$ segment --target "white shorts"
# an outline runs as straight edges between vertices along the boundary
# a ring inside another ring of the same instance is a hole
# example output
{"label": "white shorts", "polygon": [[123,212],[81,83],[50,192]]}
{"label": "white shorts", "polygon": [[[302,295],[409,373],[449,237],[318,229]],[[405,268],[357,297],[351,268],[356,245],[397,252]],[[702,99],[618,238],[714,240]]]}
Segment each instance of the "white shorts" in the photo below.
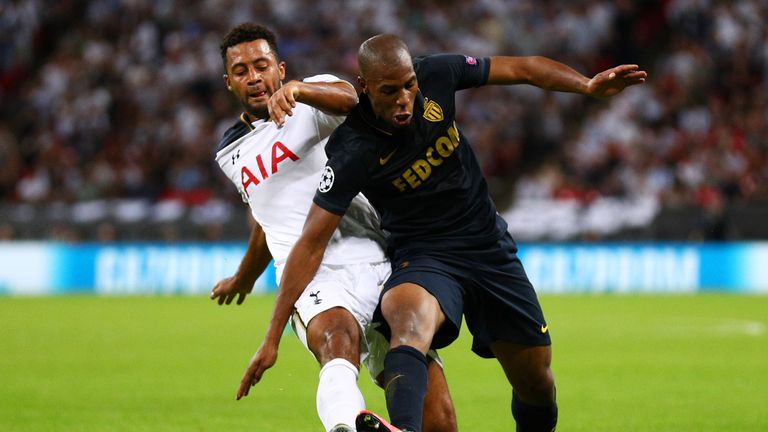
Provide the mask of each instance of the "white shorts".
{"label": "white shorts", "polygon": [[[373,381],[377,382],[376,378],[383,370],[384,357],[389,349],[389,343],[370,321],[378,302],[382,287],[392,271],[389,261],[384,262],[341,265],[321,265],[313,279],[295,303],[291,323],[292,328],[305,347],[309,350],[307,339],[306,326],[317,315],[331,308],[340,307],[349,311],[356,319],[362,331],[362,338],[360,342],[360,362],[366,366]],[[429,355],[442,365],[436,352],[431,350]]]}

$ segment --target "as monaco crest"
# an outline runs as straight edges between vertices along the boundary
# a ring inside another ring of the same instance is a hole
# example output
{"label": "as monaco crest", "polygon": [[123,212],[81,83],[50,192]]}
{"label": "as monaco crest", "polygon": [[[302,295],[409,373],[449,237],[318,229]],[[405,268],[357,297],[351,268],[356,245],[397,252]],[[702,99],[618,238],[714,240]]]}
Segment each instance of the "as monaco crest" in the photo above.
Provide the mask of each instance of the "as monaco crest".
{"label": "as monaco crest", "polygon": [[425,102],[424,111],[423,117],[429,121],[434,122],[439,122],[444,119],[443,112],[442,108],[434,101],[425,98]]}

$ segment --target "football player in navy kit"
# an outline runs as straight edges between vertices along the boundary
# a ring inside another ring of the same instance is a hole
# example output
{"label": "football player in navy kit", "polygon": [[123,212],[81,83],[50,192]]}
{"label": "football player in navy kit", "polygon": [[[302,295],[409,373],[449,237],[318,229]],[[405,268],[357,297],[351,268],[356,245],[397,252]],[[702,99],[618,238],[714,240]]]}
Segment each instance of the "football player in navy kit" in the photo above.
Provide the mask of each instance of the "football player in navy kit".
{"label": "football player in navy kit", "polygon": [[449,345],[458,335],[463,315],[474,338],[472,349],[478,356],[498,359],[512,387],[512,413],[519,431],[553,431],[557,421],[554,378],[550,368],[551,356],[549,329],[534,291],[516,254],[517,248],[487,191],[487,186],[472,149],[456,123],[455,91],[485,85],[531,84],[549,90],[574,92],[600,98],[611,96],[645,80],[647,74],[635,65],[620,65],[588,78],[567,66],[543,57],[501,57],[481,58],[459,55],[437,55],[411,59],[407,46],[396,35],[378,35],[362,43],[358,55],[360,71],[359,83],[363,90],[358,106],[331,136],[325,148],[329,159],[302,233],[288,258],[281,286],[287,303],[276,306],[276,314],[301,292],[314,272],[330,237],[353,197],[362,191],[380,215],[382,228],[389,233],[387,244],[394,272],[386,282],[376,314],[391,345],[385,359],[384,372],[387,406],[392,424],[366,410],[357,417],[357,431],[421,431],[423,398],[427,387],[426,350]]}

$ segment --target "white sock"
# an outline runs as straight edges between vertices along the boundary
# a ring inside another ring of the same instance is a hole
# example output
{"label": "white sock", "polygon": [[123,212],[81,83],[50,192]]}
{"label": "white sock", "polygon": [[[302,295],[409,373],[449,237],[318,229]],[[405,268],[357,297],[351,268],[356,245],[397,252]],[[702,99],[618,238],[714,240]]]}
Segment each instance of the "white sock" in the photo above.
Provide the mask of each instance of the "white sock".
{"label": "white sock", "polygon": [[358,369],[350,362],[341,358],[335,358],[324,365],[320,372],[316,400],[318,414],[326,432],[338,424],[344,424],[354,428],[356,415],[365,407],[364,398],[357,385]]}

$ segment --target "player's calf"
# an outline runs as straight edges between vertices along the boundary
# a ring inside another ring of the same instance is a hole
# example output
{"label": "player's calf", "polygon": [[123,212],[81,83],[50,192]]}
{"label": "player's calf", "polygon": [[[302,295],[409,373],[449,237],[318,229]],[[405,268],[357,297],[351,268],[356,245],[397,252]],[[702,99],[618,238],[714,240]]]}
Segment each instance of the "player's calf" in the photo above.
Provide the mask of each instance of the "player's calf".
{"label": "player's calf", "polygon": [[457,424],[455,411],[443,370],[438,361],[431,358],[428,361],[428,389],[424,401],[424,406],[422,422],[422,428],[423,432],[457,432],[458,428]]}
{"label": "player's calf", "polygon": [[357,413],[365,407],[364,398],[357,385],[359,356],[360,332],[358,324],[350,312],[345,309],[337,307],[325,311],[317,315],[311,320],[307,329],[308,346],[322,367],[320,372],[316,398],[317,412],[326,429],[344,431],[343,427],[352,428]]}
{"label": "player's calf", "polygon": [[551,360],[551,348],[547,346],[527,346],[503,342],[496,342],[490,345],[492,350],[496,356],[513,388],[512,413],[517,425],[517,432],[552,432],[556,426],[558,413],[556,402],[554,379],[550,366]]}

